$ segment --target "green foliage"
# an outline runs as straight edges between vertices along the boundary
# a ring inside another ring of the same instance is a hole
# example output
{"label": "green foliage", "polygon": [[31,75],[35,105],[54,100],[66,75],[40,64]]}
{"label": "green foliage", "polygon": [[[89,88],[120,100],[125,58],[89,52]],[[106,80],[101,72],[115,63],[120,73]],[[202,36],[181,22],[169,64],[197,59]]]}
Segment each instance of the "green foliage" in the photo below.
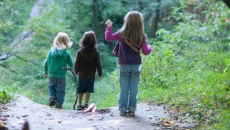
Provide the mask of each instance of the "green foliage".
{"label": "green foliage", "polygon": [[118,102],[119,88],[119,77],[117,69],[114,70],[116,71],[114,71],[103,78],[100,82],[96,82],[95,87],[95,92],[96,93],[92,94],[91,101],[97,104],[99,108],[111,107],[116,106]]}
{"label": "green foliage", "polygon": [[[4,52],[9,44],[13,39],[16,36],[21,32],[23,28],[21,27],[25,24],[26,20],[29,16],[29,11],[34,3],[34,1],[32,0],[19,0],[15,1],[11,0],[4,0],[0,1],[0,32],[1,30],[0,37],[1,45],[0,52]],[[2,47],[3,44],[3,49]],[[19,5],[20,3],[20,7]]]}
{"label": "green foliage", "polygon": [[[54,4],[47,9],[44,13],[38,17],[33,18],[29,20],[28,24],[25,26],[27,30],[31,30],[31,32],[37,32],[32,34],[33,39],[22,44],[23,48],[18,52],[16,57],[11,58],[4,63],[16,72],[17,72],[17,75],[13,76],[14,80],[20,81],[20,85],[23,86],[22,90],[29,92],[39,92],[41,93],[33,94],[29,93],[27,95],[37,102],[44,104],[48,104],[48,95],[47,86],[48,80],[44,76],[44,71],[42,66],[47,53],[52,45],[53,40],[57,33],[61,31],[65,32],[69,34],[70,38],[74,43],[73,47],[69,49],[71,53],[74,61],[75,59],[75,55],[78,48],[79,50],[79,43],[74,39],[79,39],[79,41],[83,34],[82,32],[87,31],[83,28],[81,28],[77,31],[70,27],[71,24],[68,24],[69,20],[64,20],[63,17],[68,17],[69,13],[69,8],[62,8],[61,5]],[[116,58],[112,54],[107,45],[102,42],[98,42],[99,44],[99,48],[103,69],[103,75],[106,75],[107,72],[111,72],[116,64]],[[66,102],[64,105],[65,108],[72,108],[72,103],[76,96],[76,92],[75,88],[76,86],[74,82],[72,74],[68,73],[67,76],[67,88],[66,93],[68,93],[66,96]],[[89,25],[85,25],[83,26],[88,27]],[[84,21],[78,23],[84,23]]]}
{"label": "green foliage", "polygon": [[14,93],[17,89],[17,82],[14,83],[11,78],[13,76],[9,74],[8,73],[7,75],[5,70],[0,68],[0,82],[1,80],[0,85],[0,103],[6,103],[8,102],[13,98],[14,94]]}
{"label": "green foliage", "polygon": [[2,89],[1,87],[0,94],[0,98],[1,98],[0,102],[2,103],[9,102],[12,98],[12,97],[7,89],[3,87]]}
{"label": "green foliage", "polygon": [[[228,19],[228,10],[225,4],[219,0],[219,2],[207,0],[199,1],[189,1],[185,0],[175,1],[172,7],[172,1],[166,0],[161,0],[160,9],[169,8],[165,10],[160,14],[165,15],[171,12],[170,16],[159,23],[162,28],[158,30],[156,39],[148,39],[153,48],[153,52],[147,56],[142,55],[143,62],[139,90],[139,102],[164,103],[174,108],[180,108],[179,114],[183,115],[188,113],[194,117],[195,121],[200,124],[200,129],[224,129],[229,128],[230,124],[229,119],[230,96],[229,77],[230,72],[229,47],[229,37],[230,35]],[[33,40],[27,41],[15,56],[6,62],[0,62],[18,73],[11,75],[10,72],[1,68],[0,75],[1,80],[0,85],[0,102],[8,102],[12,97],[14,92],[20,93],[22,90],[28,96],[37,102],[43,104],[48,104],[48,94],[47,87],[48,79],[44,77],[44,73],[42,65],[48,51],[52,45],[53,40],[58,32],[63,31],[69,34],[70,38],[74,43],[73,47],[69,49],[74,59],[76,51],[79,49],[79,41],[84,32],[92,29],[92,14],[91,9],[92,3],[88,1],[64,1],[58,0],[38,17],[32,19],[26,24],[25,28],[33,33]],[[109,107],[117,105],[119,90],[119,77],[117,68],[116,59],[111,53],[112,48],[115,44],[107,43],[100,39],[98,42],[104,71],[102,80],[96,80],[95,87],[95,92],[89,101],[96,103],[99,108]],[[158,4],[147,0],[143,1],[139,4],[135,1],[121,0],[123,1],[115,1],[99,0],[100,13],[104,21],[100,21],[100,24],[104,24],[105,20],[110,19],[114,22],[114,30],[118,29],[122,26],[125,13],[130,10],[142,10],[145,17],[146,33],[150,32],[152,14],[151,13]],[[0,49],[1,52],[7,48],[8,42],[20,33],[22,25],[27,21],[28,11],[29,6],[18,11],[17,1],[1,1],[0,29],[4,32],[0,34],[0,40],[5,42]],[[76,97],[76,86],[71,73],[67,73],[67,80],[66,97],[64,105],[64,109],[71,109]],[[8,14],[14,13],[13,18],[22,18],[14,22]],[[178,25],[169,27],[167,20]],[[171,5],[166,4],[171,2]]]}
{"label": "green foliage", "polygon": [[[186,113],[188,112],[195,116],[199,114],[199,118],[195,118],[198,123],[202,124],[200,128],[207,129],[226,129],[229,125],[229,117],[225,116],[230,114],[228,110],[230,106],[229,97],[229,47],[227,43],[230,32],[225,28],[229,28],[227,22],[224,20],[227,16],[227,10],[223,10],[224,4],[220,3],[213,4],[212,2],[209,1],[199,2],[200,6],[195,8],[201,11],[197,13],[179,12],[176,8],[173,16],[183,21],[177,26],[173,30],[169,31],[162,29],[158,31],[159,38],[153,41],[153,54],[147,57],[143,57],[144,62],[142,71],[140,87],[140,100],[152,102],[161,102],[178,106],[182,109],[182,113]],[[203,15],[205,19],[200,19],[199,14]]]}

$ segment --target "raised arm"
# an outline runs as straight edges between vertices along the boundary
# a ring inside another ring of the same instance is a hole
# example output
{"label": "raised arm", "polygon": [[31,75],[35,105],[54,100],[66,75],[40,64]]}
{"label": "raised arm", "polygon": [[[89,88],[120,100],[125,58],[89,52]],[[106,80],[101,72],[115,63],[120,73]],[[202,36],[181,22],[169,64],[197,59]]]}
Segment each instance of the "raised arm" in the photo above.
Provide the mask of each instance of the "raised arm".
{"label": "raised arm", "polygon": [[105,33],[105,40],[108,41],[120,40],[121,38],[121,37],[117,32],[113,34],[112,35],[112,31],[113,27],[107,27]]}
{"label": "raised arm", "polygon": [[79,71],[80,59],[78,58],[80,58],[78,53],[80,52],[77,52],[75,61],[74,66],[74,70],[76,75],[78,75]]}
{"label": "raised arm", "polygon": [[121,38],[121,37],[117,32],[113,34],[112,33],[113,26],[112,28],[112,24],[114,23],[109,20],[107,20],[105,24],[107,25],[107,27],[105,33],[105,40],[108,41],[120,40]]}

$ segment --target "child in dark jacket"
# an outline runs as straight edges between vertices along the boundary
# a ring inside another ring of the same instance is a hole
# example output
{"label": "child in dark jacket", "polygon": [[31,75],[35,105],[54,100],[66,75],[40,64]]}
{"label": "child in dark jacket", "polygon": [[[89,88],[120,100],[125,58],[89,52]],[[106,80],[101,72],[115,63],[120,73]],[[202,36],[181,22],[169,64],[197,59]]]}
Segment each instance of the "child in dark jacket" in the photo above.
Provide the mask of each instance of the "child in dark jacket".
{"label": "child in dark jacket", "polygon": [[[77,51],[75,63],[74,65],[75,71],[76,74],[79,75],[79,80],[78,85],[77,92],[79,99],[79,105],[77,106],[77,110],[81,110],[85,108],[88,108],[88,103],[92,92],[93,93],[94,93],[94,89],[95,75],[97,69],[98,74],[98,78],[101,79],[102,75],[102,68],[101,64],[99,51],[97,49],[98,46],[96,42],[96,37],[93,31],[88,31],[86,32],[85,32],[81,40],[80,41],[80,49]],[[86,104],[82,105],[82,100],[85,92],[86,96],[85,99],[85,103]]]}

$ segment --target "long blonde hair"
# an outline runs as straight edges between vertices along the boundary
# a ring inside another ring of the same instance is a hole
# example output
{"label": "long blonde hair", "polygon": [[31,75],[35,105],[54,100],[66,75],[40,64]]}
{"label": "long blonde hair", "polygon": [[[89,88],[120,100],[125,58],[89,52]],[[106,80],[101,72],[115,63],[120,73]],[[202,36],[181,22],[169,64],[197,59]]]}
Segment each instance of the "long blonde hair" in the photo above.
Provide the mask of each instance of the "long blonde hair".
{"label": "long blonde hair", "polygon": [[62,32],[59,32],[55,38],[53,43],[53,47],[57,47],[57,50],[62,50],[68,48],[70,48],[71,47],[73,43],[70,41],[69,37],[66,33]]}
{"label": "long blonde hair", "polygon": [[143,15],[139,12],[135,11],[131,11],[127,13],[124,18],[124,23],[122,27],[119,31],[119,33],[125,43],[127,43],[134,51],[139,52],[139,49],[141,45],[147,38],[146,33],[145,35],[144,30]]}

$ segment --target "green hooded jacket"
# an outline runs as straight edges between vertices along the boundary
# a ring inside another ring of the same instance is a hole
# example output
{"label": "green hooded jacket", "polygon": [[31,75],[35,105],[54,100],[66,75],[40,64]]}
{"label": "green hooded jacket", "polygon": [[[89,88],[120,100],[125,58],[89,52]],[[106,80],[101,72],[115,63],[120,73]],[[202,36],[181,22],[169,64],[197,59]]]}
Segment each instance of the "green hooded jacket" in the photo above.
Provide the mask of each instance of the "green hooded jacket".
{"label": "green hooded jacket", "polygon": [[56,47],[52,47],[49,52],[45,60],[44,64],[45,74],[48,74],[49,77],[61,78],[65,78],[67,71],[67,70],[61,68],[63,67],[67,67],[67,64],[69,68],[73,69],[73,63],[72,58],[70,52],[65,49],[61,50],[57,50],[57,48]]}

